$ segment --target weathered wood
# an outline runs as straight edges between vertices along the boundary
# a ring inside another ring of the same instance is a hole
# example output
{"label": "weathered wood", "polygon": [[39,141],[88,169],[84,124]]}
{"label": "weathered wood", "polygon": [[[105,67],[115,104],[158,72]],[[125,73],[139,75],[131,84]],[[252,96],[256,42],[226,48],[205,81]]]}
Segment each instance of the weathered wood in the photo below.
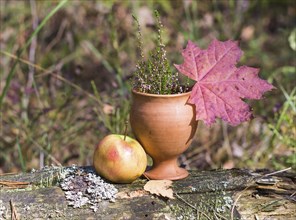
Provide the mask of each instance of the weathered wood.
{"label": "weathered wood", "polygon": [[118,197],[114,203],[106,201],[100,202],[100,208],[96,213],[87,206],[75,209],[68,204],[63,191],[59,186],[58,182],[63,178],[62,168],[50,168],[33,173],[29,173],[13,175],[4,175],[0,176],[0,199],[6,210],[6,217],[10,220],[11,212],[11,206],[13,205],[16,213],[22,219],[127,219],[247,219],[296,219],[296,175],[292,172],[288,172],[264,176],[267,172],[262,171],[252,172],[248,170],[233,169],[229,170],[197,171],[191,171],[188,178],[173,183],[173,188],[175,199],[168,199],[152,195],[143,190],[143,185],[148,181],[143,179],[138,180],[131,184],[114,184],[119,191]]}

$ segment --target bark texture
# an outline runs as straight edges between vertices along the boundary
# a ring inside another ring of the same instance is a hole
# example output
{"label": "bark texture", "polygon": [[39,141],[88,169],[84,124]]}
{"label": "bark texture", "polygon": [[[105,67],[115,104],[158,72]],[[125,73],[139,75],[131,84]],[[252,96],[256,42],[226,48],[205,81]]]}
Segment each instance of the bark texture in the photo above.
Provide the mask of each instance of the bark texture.
{"label": "bark texture", "polygon": [[270,175],[269,171],[254,171],[237,169],[205,171],[190,171],[190,176],[183,180],[173,182],[173,190],[175,199],[169,199],[150,194],[142,188],[148,180],[140,179],[130,184],[114,184],[119,192],[115,202],[102,201],[97,212],[90,209],[88,205],[78,208],[74,208],[68,205],[64,192],[58,184],[63,178],[63,168],[52,167],[32,173],[5,175],[0,176],[0,219],[105,219],[211,219],[278,219],[289,220],[296,219],[296,175],[292,172],[282,172]]}

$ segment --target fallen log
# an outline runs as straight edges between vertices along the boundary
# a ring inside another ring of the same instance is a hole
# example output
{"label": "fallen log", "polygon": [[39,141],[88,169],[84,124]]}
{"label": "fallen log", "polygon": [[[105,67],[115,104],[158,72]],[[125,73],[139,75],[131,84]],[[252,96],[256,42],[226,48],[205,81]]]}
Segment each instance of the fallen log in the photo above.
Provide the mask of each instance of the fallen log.
{"label": "fallen log", "polygon": [[[64,167],[48,167],[34,172],[0,176],[0,219],[125,219],[240,219],[278,219],[289,220],[296,219],[296,175],[293,171],[272,172],[265,170],[252,171],[243,169],[200,171],[190,171],[190,176],[185,179],[173,182],[172,187],[174,199],[151,194],[142,187],[147,183],[147,179],[140,179],[130,184],[111,184],[118,191],[114,201],[101,199],[96,210],[90,208],[91,204],[87,203],[79,207],[74,208],[68,201],[60,184],[66,176]],[[91,167],[82,167],[78,169],[80,178],[91,171]],[[77,182],[74,184],[81,184],[76,188],[84,188],[87,184]]]}

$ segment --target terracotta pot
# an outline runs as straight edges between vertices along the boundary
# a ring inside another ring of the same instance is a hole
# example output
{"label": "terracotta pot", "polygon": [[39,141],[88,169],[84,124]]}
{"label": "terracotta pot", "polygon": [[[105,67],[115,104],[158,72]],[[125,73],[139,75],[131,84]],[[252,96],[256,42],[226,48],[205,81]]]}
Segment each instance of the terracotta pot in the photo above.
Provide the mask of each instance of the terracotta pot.
{"label": "terracotta pot", "polygon": [[181,94],[167,95],[159,95],[143,93],[132,91],[132,97],[133,101],[131,106],[130,119],[131,126],[135,136],[142,145],[147,153],[153,158],[153,168],[145,173],[146,176],[151,179],[166,179],[175,180],[184,178],[188,176],[188,172],[184,169],[179,167],[177,163],[178,156],[184,152],[190,145],[195,133],[197,126],[197,122],[195,119],[195,106],[188,103],[190,92]]}

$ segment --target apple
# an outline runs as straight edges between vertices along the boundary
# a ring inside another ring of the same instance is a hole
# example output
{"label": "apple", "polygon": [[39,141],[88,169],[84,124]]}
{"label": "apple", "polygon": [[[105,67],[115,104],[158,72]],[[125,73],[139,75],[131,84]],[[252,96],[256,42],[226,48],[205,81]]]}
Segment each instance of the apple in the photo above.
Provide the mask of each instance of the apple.
{"label": "apple", "polygon": [[146,168],[147,164],[147,159],[146,154],[139,142],[132,138],[127,136],[115,134],[111,134],[103,138],[97,146],[94,153],[93,162],[94,167],[97,173],[105,178],[110,181],[116,183],[130,183],[139,177],[143,174]]}

